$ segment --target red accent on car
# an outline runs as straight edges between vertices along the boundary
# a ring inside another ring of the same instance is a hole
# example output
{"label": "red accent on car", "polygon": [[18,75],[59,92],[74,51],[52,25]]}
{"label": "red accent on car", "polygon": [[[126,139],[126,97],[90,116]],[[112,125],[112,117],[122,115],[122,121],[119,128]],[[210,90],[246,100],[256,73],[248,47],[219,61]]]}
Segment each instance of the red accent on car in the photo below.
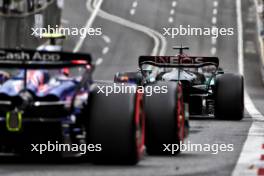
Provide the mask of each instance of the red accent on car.
{"label": "red accent on car", "polygon": [[[138,92],[137,92],[136,96],[135,111],[135,118],[136,136],[136,143],[138,158],[141,158],[143,156],[145,143],[145,117],[142,104],[143,102],[143,94]],[[140,134],[139,136],[138,132],[139,130]]]}
{"label": "red accent on car", "polygon": [[259,168],[258,170],[258,174],[259,176],[263,176],[264,174],[264,168]]}
{"label": "red accent on car", "polygon": [[179,138],[180,141],[183,141],[184,139],[185,133],[184,135],[185,127],[185,120],[184,115],[183,100],[182,87],[180,83],[177,90],[177,116],[178,134],[177,134]]}
{"label": "red accent on car", "polygon": [[72,60],[72,62],[71,60],[72,64],[77,64],[75,65],[82,64],[87,64],[89,63],[85,60]]}
{"label": "red accent on car", "polygon": [[68,68],[63,68],[62,71],[63,74],[68,76],[70,73],[70,69]]}

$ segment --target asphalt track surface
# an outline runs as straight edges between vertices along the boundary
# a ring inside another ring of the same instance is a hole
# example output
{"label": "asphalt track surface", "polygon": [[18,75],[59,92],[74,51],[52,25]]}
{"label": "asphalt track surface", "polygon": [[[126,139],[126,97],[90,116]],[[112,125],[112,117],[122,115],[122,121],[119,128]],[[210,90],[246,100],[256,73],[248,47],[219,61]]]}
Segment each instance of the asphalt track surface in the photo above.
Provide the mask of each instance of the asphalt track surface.
{"label": "asphalt track surface", "polygon": [[[235,166],[252,122],[251,118],[246,111],[244,121],[235,122],[231,121],[219,121],[212,119],[197,119],[191,120],[190,137],[186,140],[196,144],[213,144],[217,143],[234,144],[234,152],[220,152],[216,155],[206,152],[184,152],[177,156],[167,157],[155,157],[145,156],[143,160],[136,166],[97,166],[77,161],[75,162],[63,162],[60,164],[26,163],[16,163],[4,164],[0,166],[0,175],[23,175],[27,176],[40,175],[61,175],[65,176],[78,175],[114,176],[119,175],[125,175],[129,176],[140,175],[150,176],[195,175],[217,175],[222,176],[231,174]],[[219,37],[216,42],[207,36],[184,36],[173,39],[167,37],[167,45],[166,54],[172,55],[176,53],[170,47],[179,44],[189,45],[191,49],[188,54],[205,56],[216,55],[220,58],[221,66],[228,72],[238,72],[237,35],[237,27],[236,4],[234,0],[180,0],[176,1],[176,6],[173,0],[138,0],[136,6],[134,0],[105,0],[102,5],[101,10],[111,14],[144,26],[163,34],[162,27],[176,27],[180,25],[190,25],[194,27],[209,27],[213,25],[220,27],[233,27],[236,33],[232,36],[226,37]],[[112,80],[115,73],[118,71],[136,70],[137,66],[137,59],[139,55],[143,55],[150,54],[153,50],[154,45],[153,39],[144,32],[133,29],[133,26],[125,26],[118,23],[99,16],[97,16],[92,27],[101,27],[103,30],[103,36],[95,36],[86,38],[80,51],[92,53],[95,60],[99,59],[103,61],[101,65],[97,67],[94,77],[95,79],[104,80]],[[253,2],[242,0],[244,32],[244,54],[246,87],[249,94],[255,105],[262,114],[264,113],[263,104],[264,93],[259,70],[259,56],[257,53],[257,46],[254,16],[248,14],[248,10],[253,7]],[[63,26],[68,27],[83,27],[91,14],[86,6],[87,0],[66,0],[63,15]],[[66,50],[72,51],[79,39],[78,35],[75,37],[70,37],[65,44]],[[214,9],[218,9],[216,13]]]}

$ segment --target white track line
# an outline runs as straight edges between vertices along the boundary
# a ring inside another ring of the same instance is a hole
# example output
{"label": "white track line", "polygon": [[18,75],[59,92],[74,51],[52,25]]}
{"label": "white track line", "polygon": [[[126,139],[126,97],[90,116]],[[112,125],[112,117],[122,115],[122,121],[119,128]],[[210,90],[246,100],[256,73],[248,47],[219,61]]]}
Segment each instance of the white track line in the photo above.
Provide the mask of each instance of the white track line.
{"label": "white track line", "polygon": [[103,58],[98,58],[96,62],[96,64],[97,66],[101,64],[102,64],[103,60]]}
{"label": "white track line", "polygon": [[211,37],[211,43],[212,45],[216,45],[217,41],[217,38],[215,37]]}
{"label": "white track line", "polygon": [[214,15],[212,18],[212,23],[214,26],[217,22],[217,19]]}
{"label": "white track line", "polygon": [[136,1],[135,0],[132,4],[132,8],[130,10],[130,14],[131,16],[135,15],[136,11],[136,7],[138,6],[138,2]]}
{"label": "white track line", "polygon": [[214,7],[218,7],[218,1],[214,1],[213,5]]}
{"label": "white track line", "polygon": [[[245,90],[245,107],[248,112],[253,120],[252,124],[249,130],[248,135],[243,147],[236,165],[233,171],[232,176],[241,176],[258,175],[259,166],[263,165],[260,160],[260,156],[264,153],[262,148],[264,133],[264,122],[263,124],[264,119],[263,115],[258,111],[251,99]],[[243,28],[241,0],[236,0],[236,5],[238,36],[238,59],[239,73],[244,75],[244,66],[243,43]]]}
{"label": "white track line", "polygon": [[241,0],[236,0],[236,6],[237,20],[237,24],[238,40],[238,69],[240,74],[244,75],[244,63],[243,46],[243,26],[242,15],[241,10],[242,12]]}
{"label": "white track line", "polygon": [[177,3],[177,1],[173,1],[172,3],[172,7],[176,7]]}
{"label": "white track line", "polygon": [[132,15],[132,17],[135,13],[135,9],[134,8],[130,10],[130,15]]}
{"label": "white track line", "polygon": [[172,9],[170,11],[170,15],[174,15],[175,11],[176,10]]}
{"label": "white track line", "polygon": [[102,51],[102,54],[105,55],[108,53],[109,49],[109,47],[104,47]]}
{"label": "white track line", "polygon": [[132,7],[135,8],[137,7],[138,3],[139,2],[135,1],[132,3]]}
{"label": "white track line", "polygon": [[111,42],[111,40],[109,36],[105,35],[102,36],[102,37],[105,42],[105,43],[110,44]]}
{"label": "white track line", "polygon": [[[215,26],[217,22],[217,16],[216,18],[217,12],[218,1],[214,1],[213,6],[214,6],[212,14],[213,14],[212,17],[212,25],[213,29],[216,29],[216,26]],[[214,55],[216,54],[217,50],[216,46],[215,46],[217,43],[217,38],[216,38],[212,36],[211,39],[211,44],[212,46],[211,51],[211,55],[215,56]]]}
{"label": "white track line", "polygon": [[218,11],[217,8],[214,8],[213,11],[213,15],[217,15]]}
{"label": "white track line", "polygon": [[[98,0],[96,6],[87,22],[86,23],[85,28],[88,29],[91,27],[100,9],[103,2],[103,0]],[[73,51],[74,52],[78,52],[81,48],[84,42],[86,37],[80,37]],[[88,0],[87,3],[89,2]]]}
{"label": "white track line", "polygon": [[171,23],[175,22],[174,21],[173,15],[175,14],[175,10],[174,9],[177,5],[177,1],[172,1],[172,5],[171,3],[172,7],[172,9],[170,11],[170,17],[168,18],[168,22]]}
{"label": "white track line", "polygon": [[[163,35],[156,31],[147,27],[133,22],[122,18],[108,13],[102,10],[100,10],[98,14],[98,16],[99,16],[110,21],[114,22],[126,27],[131,28],[137,31],[144,33],[154,39],[154,47],[152,51],[151,55],[163,55],[166,53],[167,47],[167,43],[166,39]],[[92,0],[89,0],[89,4],[88,2],[87,5],[88,10],[92,11],[93,9],[93,8],[98,0],[95,0],[93,4],[92,3],[93,7],[91,5]]]}
{"label": "white track line", "polygon": [[211,55],[215,55],[217,50],[216,47],[212,47],[211,50]]}
{"label": "white track line", "polygon": [[173,17],[169,17],[168,20],[169,23],[173,23],[174,20]]}

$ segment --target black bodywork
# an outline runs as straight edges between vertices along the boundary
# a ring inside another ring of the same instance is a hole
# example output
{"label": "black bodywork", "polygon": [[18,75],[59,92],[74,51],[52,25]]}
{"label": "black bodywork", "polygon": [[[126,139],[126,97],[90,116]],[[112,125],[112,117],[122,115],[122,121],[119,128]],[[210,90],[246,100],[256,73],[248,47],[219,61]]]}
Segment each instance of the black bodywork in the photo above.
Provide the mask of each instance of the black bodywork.
{"label": "black bodywork", "polygon": [[[214,117],[215,86],[216,78],[220,75],[224,74],[223,70],[219,66],[219,59],[216,57],[200,57],[188,56],[182,53],[178,54],[180,55],[174,56],[143,56],[139,57],[139,69],[137,72],[133,72],[117,73],[115,76],[115,82],[130,82],[135,83],[139,85],[147,85],[159,81],[178,81],[182,84],[184,96],[184,102],[189,105],[189,109],[190,117]],[[170,79],[165,79],[166,75]]]}

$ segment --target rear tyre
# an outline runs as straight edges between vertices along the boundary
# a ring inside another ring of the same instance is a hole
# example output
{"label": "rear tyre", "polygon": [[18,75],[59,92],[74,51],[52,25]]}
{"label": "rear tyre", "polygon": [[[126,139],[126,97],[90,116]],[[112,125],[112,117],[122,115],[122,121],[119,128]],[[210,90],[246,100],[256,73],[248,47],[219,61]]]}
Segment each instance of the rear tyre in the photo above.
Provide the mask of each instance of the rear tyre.
{"label": "rear tyre", "polygon": [[235,74],[228,73],[220,76],[216,78],[215,95],[215,116],[217,119],[226,120],[239,120],[243,119],[244,115],[244,81],[243,76]]}
{"label": "rear tyre", "polygon": [[[167,88],[167,93],[152,94],[152,96],[145,96],[145,101],[144,105],[146,118],[146,143],[147,153],[150,155],[169,155],[174,154],[168,151],[164,151],[164,144],[175,144],[179,145],[181,141],[183,141],[185,134],[185,128],[184,108],[182,90],[181,85],[177,83],[173,82],[159,82],[152,85],[147,85],[152,86],[153,90],[155,86],[163,87],[163,86]],[[180,152],[180,149],[174,151],[176,154]]]}
{"label": "rear tyre", "polygon": [[[89,103],[86,126],[87,138],[87,144],[101,144],[101,151],[93,152],[89,152],[88,156],[94,164],[118,164],[133,165],[137,163],[140,159],[143,154],[144,142],[144,119],[142,113],[142,95],[134,93],[135,94],[129,94],[111,93],[107,96],[103,93],[98,94],[97,87],[91,94],[89,98]],[[109,84],[106,86],[113,86],[113,84]]]}

